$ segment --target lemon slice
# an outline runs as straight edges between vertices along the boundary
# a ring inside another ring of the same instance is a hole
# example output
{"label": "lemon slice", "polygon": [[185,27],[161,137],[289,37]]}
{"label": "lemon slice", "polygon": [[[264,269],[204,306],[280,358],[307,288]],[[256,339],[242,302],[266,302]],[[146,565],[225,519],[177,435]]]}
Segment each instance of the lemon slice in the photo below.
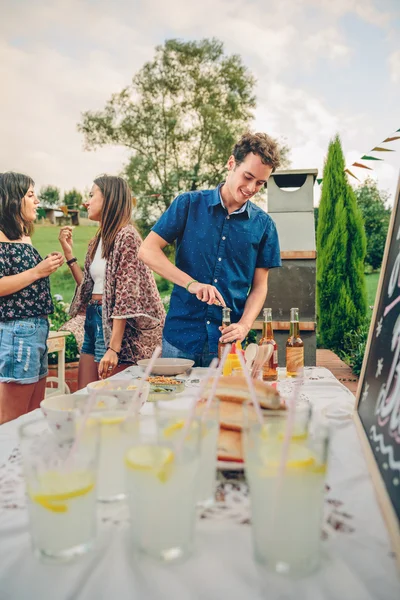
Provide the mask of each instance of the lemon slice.
{"label": "lemon slice", "polygon": [[166,427],[163,431],[163,433],[165,437],[170,437],[175,433],[180,430],[184,427],[184,420],[179,420]]}
{"label": "lemon slice", "polygon": [[[304,433],[295,433],[291,436],[291,440],[294,441],[304,441],[308,439],[308,433],[306,432],[302,432]],[[282,432],[278,435],[278,439],[281,441],[283,441],[285,437],[283,432]]]}
{"label": "lemon slice", "polygon": [[94,483],[86,473],[79,473],[65,474],[49,472],[41,477],[40,482],[40,486],[44,491],[38,494],[27,491],[32,501],[53,512],[63,513],[68,511],[68,505],[64,502],[85,495],[94,489]]}
{"label": "lemon slice", "polygon": [[[293,441],[300,441],[300,442],[304,441],[308,439],[308,432],[305,431],[305,432],[300,433],[300,432],[292,434],[291,439]],[[272,438],[275,436],[270,436],[269,430],[269,426],[263,425],[260,432],[260,435],[262,439],[267,439]],[[283,441],[285,436],[285,434],[283,430],[276,435],[276,437],[279,441]]]}
{"label": "lemon slice", "polygon": [[[310,449],[303,445],[302,445],[295,442],[290,444],[286,465],[286,470],[310,470],[316,466],[316,461],[315,456]],[[272,469],[276,470],[280,464],[280,458],[282,450],[282,444],[275,444],[263,447],[261,459],[264,465],[268,469]]]}
{"label": "lemon slice", "polygon": [[124,421],[124,417],[102,417],[100,420],[101,425],[113,425],[122,423]]}
{"label": "lemon slice", "polygon": [[162,483],[166,482],[170,477],[175,456],[172,450],[166,447],[154,446],[140,446],[129,449],[125,457],[125,463],[129,469],[154,472],[155,474]]}

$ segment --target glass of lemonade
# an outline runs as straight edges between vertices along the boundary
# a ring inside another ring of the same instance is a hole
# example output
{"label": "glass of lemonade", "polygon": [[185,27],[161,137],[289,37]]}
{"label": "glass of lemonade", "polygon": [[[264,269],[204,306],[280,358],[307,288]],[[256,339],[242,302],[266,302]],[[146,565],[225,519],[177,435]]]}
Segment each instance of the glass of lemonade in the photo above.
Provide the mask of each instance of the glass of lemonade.
{"label": "glass of lemonade", "polygon": [[199,418],[201,426],[201,442],[200,463],[197,484],[197,505],[206,509],[215,503],[216,480],[218,437],[219,435],[219,400],[214,398],[210,407],[206,410],[206,402],[197,402],[196,415]]}
{"label": "glass of lemonade", "polygon": [[183,436],[165,437],[160,430],[157,414],[146,416],[139,416],[139,423],[128,420],[122,425],[127,443],[124,461],[133,543],[135,550],[167,563],[181,561],[192,552],[195,516],[196,484],[200,450],[200,425],[194,420],[187,434],[183,431]]}
{"label": "glass of lemonade", "polygon": [[[122,500],[126,497],[124,469],[123,465],[124,449],[121,426],[126,417],[131,406],[138,383],[136,380],[115,379],[96,382],[88,385],[88,391],[95,396],[91,414],[98,419],[100,427],[100,444],[97,491],[97,499],[102,502],[110,502]],[[136,415],[148,397],[150,385],[145,382],[131,414]],[[80,407],[83,412],[86,404]]]}
{"label": "glass of lemonade", "polygon": [[19,432],[26,484],[31,535],[34,553],[37,557],[50,562],[63,562],[71,560],[87,552],[93,545],[96,533],[96,492],[95,488],[99,442],[99,429],[96,420],[90,420],[81,431],[82,421],[76,421],[76,435],[80,438],[74,447],[75,438],[61,442],[49,428],[46,418],[28,422],[21,426]]}
{"label": "glass of lemonade", "polygon": [[283,477],[279,476],[280,465],[287,418],[272,419],[263,425],[253,422],[248,424],[245,436],[246,475],[250,488],[253,546],[256,561],[277,573],[295,576],[305,575],[317,568],[320,560],[320,546],[329,436],[328,429],[323,424],[311,436],[308,426],[310,415],[309,409],[299,410],[290,442]]}
{"label": "glass of lemonade", "polygon": [[[196,402],[195,415],[201,427],[200,448],[200,462],[196,484],[197,496],[197,506],[207,508],[213,505],[215,500],[217,457],[217,452],[219,429],[219,399],[213,399],[211,406],[207,409],[207,403],[203,401]],[[185,422],[187,411],[183,406],[190,406],[193,400],[193,396],[183,397],[179,401],[165,402],[158,402],[155,409],[158,415],[161,435],[166,439],[174,440],[180,435]]]}
{"label": "glass of lemonade", "polygon": [[126,497],[125,479],[123,463],[124,455],[124,446],[121,425],[127,417],[127,410],[111,410],[98,413],[96,413],[100,428],[100,443],[98,473],[97,499],[102,502],[110,502],[122,500]]}

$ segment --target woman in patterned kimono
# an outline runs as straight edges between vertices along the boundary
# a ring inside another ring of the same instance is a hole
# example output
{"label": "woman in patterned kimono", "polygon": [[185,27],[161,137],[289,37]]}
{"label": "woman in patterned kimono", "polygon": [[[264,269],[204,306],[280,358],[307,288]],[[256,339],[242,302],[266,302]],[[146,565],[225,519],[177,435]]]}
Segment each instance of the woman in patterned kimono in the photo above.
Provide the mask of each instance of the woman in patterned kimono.
{"label": "woman in patterned kimono", "polygon": [[127,183],[120,177],[104,175],[95,179],[86,205],[89,219],[100,223],[99,230],[89,244],[83,272],[73,254],[73,228],[68,226],[61,229],[59,239],[68,265],[77,284],[77,288],[70,309],[71,318],[85,313],[84,339],[79,361],[78,382],[79,390],[92,381],[105,378],[122,370],[141,359],[150,357],[156,345],[161,344],[165,312],[152,272],[136,257],[142,241],[139,234],[131,222],[133,204],[131,191]]}
{"label": "woman in patterned kimono", "polygon": [[47,352],[47,339],[49,331],[48,315],[52,313],[54,309],[50,292],[49,276],[63,264],[63,258],[60,252],[53,252],[43,260],[38,251],[34,248],[30,237],[36,217],[36,210],[39,203],[34,190],[34,181],[29,177],[20,173],[8,172],[0,175],[0,424],[9,421],[37,408],[44,397],[48,365]]}

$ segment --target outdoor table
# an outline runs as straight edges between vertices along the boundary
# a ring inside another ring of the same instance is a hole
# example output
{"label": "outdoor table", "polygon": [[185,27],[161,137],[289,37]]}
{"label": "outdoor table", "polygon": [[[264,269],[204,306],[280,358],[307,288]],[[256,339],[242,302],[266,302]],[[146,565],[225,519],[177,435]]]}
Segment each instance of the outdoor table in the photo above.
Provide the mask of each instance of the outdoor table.
{"label": "outdoor table", "polygon": [[[133,557],[129,545],[129,519],[126,503],[98,504],[98,537],[96,549],[76,562],[62,565],[46,565],[37,561],[31,552],[28,520],[17,435],[18,428],[23,422],[39,415],[40,410],[0,426],[0,600],[133,600],[158,600],[169,598],[176,600],[243,600],[279,599],[323,600],[392,600],[400,598],[400,580],[387,533],[355,428],[350,415],[355,398],[326,368],[306,368],[302,394],[310,399],[315,412],[324,412],[332,425],[333,433],[327,481],[322,549],[323,555],[321,568],[306,578],[293,580],[261,571],[254,562],[252,549],[248,489],[241,473],[220,472],[216,506],[200,514],[196,527],[195,551],[187,561],[178,565],[162,565],[151,559]],[[193,371],[189,378],[187,391],[195,391],[196,379]],[[140,373],[137,367],[131,367],[127,376]],[[292,383],[282,381],[283,389]],[[344,409],[339,413],[334,413],[337,408]]]}

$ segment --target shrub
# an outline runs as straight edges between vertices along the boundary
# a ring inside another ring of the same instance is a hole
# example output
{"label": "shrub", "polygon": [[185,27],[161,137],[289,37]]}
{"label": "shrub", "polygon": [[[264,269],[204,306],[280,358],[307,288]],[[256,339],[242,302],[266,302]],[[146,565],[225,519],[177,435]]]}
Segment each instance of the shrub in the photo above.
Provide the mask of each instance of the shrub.
{"label": "shrub", "polygon": [[364,357],[370,324],[369,318],[365,318],[365,319],[358,329],[347,332],[344,336],[342,350],[340,350],[340,356],[344,361],[348,365],[352,368],[353,373],[358,376],[360,375]]}
{"label": "shrub", "polygon": [[344,158],[339,136],[330,142],[327,159],[324,168],[322,193],[318,214],[317,245],[317,313],[320,342],[326,347],[336,352],[341,351],[345,332],[359,329],[365,317],[367,308],[364,272],[364,260],[366,252],[366,239],[362,217],[357,205],[355,195],[346,179]]}
{"label": "shrub", "polygon": [[[58,331],[61,326],[68,321],[69,317],[68,313],[69,305],[63,301],[62,295],[56,294],[53,296],[54,314],[49,315],[50,327],[50,331]],[[72,362],[79,359],[79,352],[76,340],[72,333],[66,337],[66,362]],[[49,364],[57,364],[58,360],[58,353],[49,353]]]}

